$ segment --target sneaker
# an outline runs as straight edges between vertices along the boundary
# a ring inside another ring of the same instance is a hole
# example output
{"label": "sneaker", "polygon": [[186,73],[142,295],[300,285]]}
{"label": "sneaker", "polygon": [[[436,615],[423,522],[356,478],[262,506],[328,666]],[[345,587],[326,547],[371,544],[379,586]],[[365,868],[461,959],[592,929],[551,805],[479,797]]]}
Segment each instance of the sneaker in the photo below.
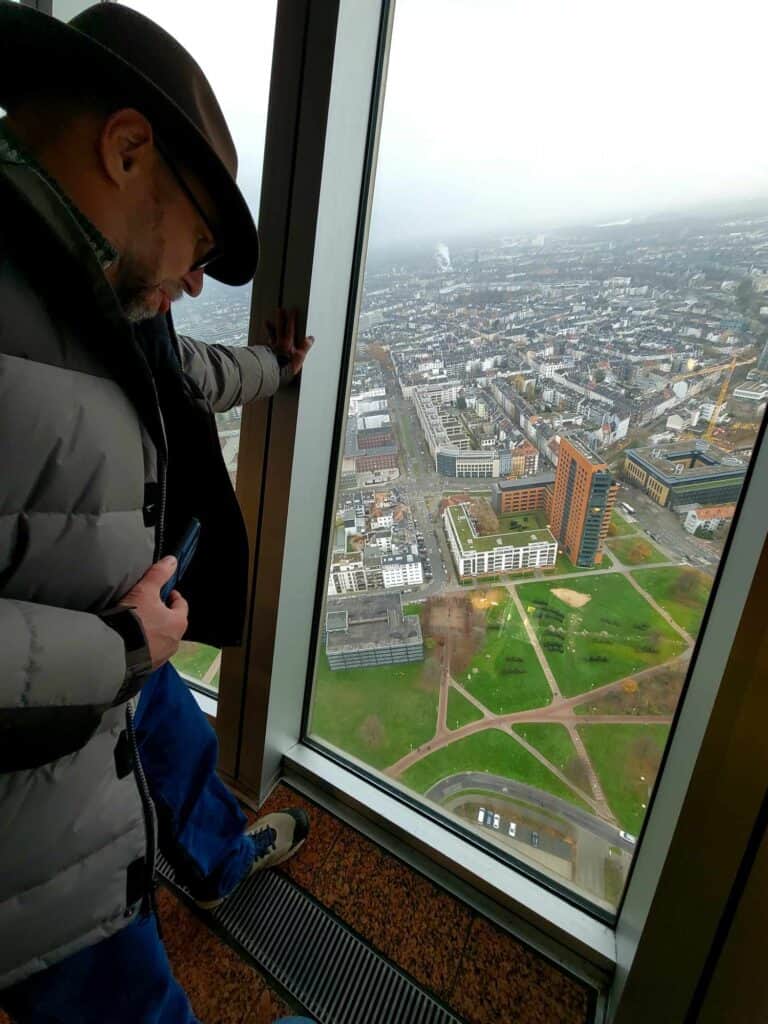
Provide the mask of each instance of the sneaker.
{"label": "sneaker", "polygon": [[[309,821],[305,811],[298,809],[291,808],[269,814],[259,819],[247,829],[245,834],[254,841],[254,859],[249,870],[238,885],[255,872],[273,867],[289,859],[305,843],[309,830]],[[210,910],[219,906],[230,893],[212,899],[194,899],[200,909]]]}

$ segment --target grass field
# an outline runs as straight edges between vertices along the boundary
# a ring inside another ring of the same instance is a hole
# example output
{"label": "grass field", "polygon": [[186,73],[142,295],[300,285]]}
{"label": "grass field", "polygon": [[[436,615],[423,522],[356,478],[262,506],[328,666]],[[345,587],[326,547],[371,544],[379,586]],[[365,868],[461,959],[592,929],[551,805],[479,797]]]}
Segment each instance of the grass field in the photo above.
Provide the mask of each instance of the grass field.
{"label": "grass field", "polygon": [[[181,641],[177,654],[170,661],[179,672],[190,676],[201,681],[206,672],[219,652],[219,649],[201,643]],[[215,677],[208,685],[218,687],[218,670]]]}
{"label": "grass field", "polygon": [[593,572],[596,569],[601,569],[610,568],[612,564],[610,557],[604,557],[602,564],[598,566],[586,567],[575,566],[564,553],[560,552],[557,557],[555,566],[550,570],[544,571],[556,575],[560,574],[583,573]]}
{"label": "grass field", "polygon": [[567,777],[573,783],[589,794],[591,789],[586,768],[579,757],[567,729],[561,724],[532,723],[514,726],[514,731],[534,747]]}
{"label": "grass field", "polygon": [[401,437],[408,454],[412,459],[416,457],[416,449],[411,433],[407,415],[396,419]]}
{"label": "grass field", "polygon": [[682,566],[652,569],[634,574],[636,580],[680,626],[694,637],[698,632],[713,582],[712,578],[697,569]]}
{"label": "grass field", "polygon": [[420,615],[424,607],[424,602],[414,602],[403,605],[403,615]]}
{"label": "grass field", "polygon": [[449,691],[446,715],[446,722],[449,729],[455,729],[480,719],[484,716],[481,711],[452,686]]}
{"label": "grass field", "polygon": [[329,669],[326,654],[322,652],[319,660],[310,731],[376,768],[386,768],[434,735],[436,722],[439,682],[439,667],[433,659],[418,663],[335,671]]}
{"label": "grass field", "polygon": [[614,553],[623,564],[633,566],[668,561],[668,558],[649,541],[639,535],[614,539],[609,539],[607,547]]}
{"label": "grass field", "polygon": [[609,525],[609,537],[615,537],[628,535],[637,532],[636,525],[628,522],[614,510],[612,513],[611,523]]}
{"label": "grass field", "polygon": [[576,706],[574,710],[577,715],[622,715],[627,716],[650,715],[672,715],[677,706],[687,672],[687,664],[679,662],[672,665],[662,666],[655,672],[640,679],[627,678],[616,689]]}
{"label": "grass field", "polygon": [[504,714],[543,706],[551,703],[551,692],[532,646],[527,636],[514,603],[509,599],[488,609],[486,613],[486,636],[483,644],[473,657],[467,670],[462,673],[458,681],[495,714]]}
{"label": "grass field", "polygon": [[685,642],[651,607],[623,576],[610,574],[604,576],[575,578],[564,587],[574,595],[586,595],[590,600],[580,608],[572,608],[563,600],[552,594],[552,590],[563,588],[564,581],[548,583],[541,582],[522,584],[517,592],[539,637],[546,657],[564,695],[570,697],[589,691],[595,687],[670,660],[685,649]]}
{"label": "grass field", "polygon": [[528,513],[508,513],[498,516],[499,521],[502,532],[511,532],[523,530],[534,530],[547,528],[547,517],[543,512],[535,511]]}
{"label": "grass field", "polygon": [[665,725],[628,725],[583,725],[578,728],[612,811],[623,828],[636,836],[641,827],[649,798],[670,728]]}
{"label": "grass field", "polygon": [[407,770],[400,778],[403,783],[419,793],[424,793],[440,780],[460,772],[469,771],[480,772],[485,771],[534,786],[584,808],[590,809],[576,794],[514,740],[512,736],[497,729],[491,728],[459,740],[427,756]]}

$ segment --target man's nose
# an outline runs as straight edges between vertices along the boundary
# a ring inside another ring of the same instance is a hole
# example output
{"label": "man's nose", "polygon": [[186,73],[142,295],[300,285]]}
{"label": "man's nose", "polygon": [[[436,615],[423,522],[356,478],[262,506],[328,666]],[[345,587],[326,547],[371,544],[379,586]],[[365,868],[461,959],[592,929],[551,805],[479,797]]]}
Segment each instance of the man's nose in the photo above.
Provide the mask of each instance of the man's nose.
{"label": "man's nose", "polygon": [[182,277],[181,281],[185,292],[194,298],[198,296],[203,291],[204,277],[204,269],[198,269],[190,271]]}

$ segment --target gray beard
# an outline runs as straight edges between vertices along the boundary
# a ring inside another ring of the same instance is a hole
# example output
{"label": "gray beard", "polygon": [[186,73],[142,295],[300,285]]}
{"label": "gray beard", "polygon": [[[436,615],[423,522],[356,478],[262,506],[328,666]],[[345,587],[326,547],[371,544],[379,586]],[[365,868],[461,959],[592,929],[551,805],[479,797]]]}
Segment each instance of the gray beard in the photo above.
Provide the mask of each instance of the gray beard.
{"label": "gray beard", "polygon": [[139,323],[154,318],[157,314],[155,311],[148,309],[144,300],[140,294],[126,300],[120,299],[124,314],[130,323]]}

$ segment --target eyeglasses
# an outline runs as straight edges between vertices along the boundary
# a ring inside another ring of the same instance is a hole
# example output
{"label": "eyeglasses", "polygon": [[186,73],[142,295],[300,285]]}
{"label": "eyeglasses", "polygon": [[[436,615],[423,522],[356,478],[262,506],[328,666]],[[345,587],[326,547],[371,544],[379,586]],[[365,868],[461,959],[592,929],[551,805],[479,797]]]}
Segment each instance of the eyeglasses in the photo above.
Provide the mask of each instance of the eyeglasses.
{"label": "eyeglasses", "polygon": [[[188,199],[207,228],[211,236],[215,238],[215,232],[205,212],[194,194],[163,146],[155,139],[155,146],[181,189]],[[192,264],[189,269],[193,271],[204,269],[220,257],[223,253],[215,244],[203,257]]]}

